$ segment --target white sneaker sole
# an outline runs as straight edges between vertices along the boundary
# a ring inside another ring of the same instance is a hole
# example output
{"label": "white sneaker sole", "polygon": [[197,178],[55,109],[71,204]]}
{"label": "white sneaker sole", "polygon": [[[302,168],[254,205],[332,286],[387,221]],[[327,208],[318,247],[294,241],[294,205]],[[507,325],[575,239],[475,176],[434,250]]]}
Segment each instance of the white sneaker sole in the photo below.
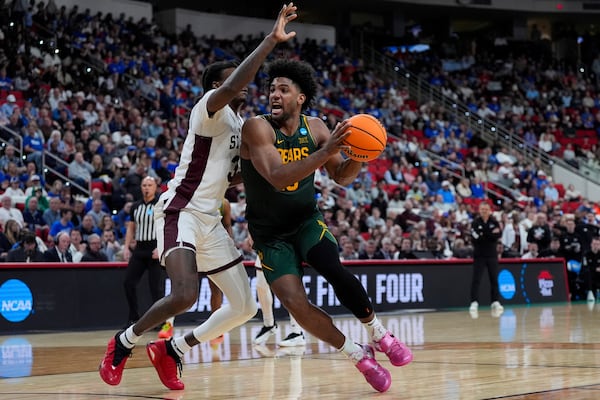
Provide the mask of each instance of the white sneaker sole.
{"label": "white sneaker sole", "polygon": [[271,337],[276,335],[277,331],[277,329],[270,331],[257,338],[256,337],[253,341],[253,344],[258,345],[264,345]]}
{"label": "white sneaker sole", "polygon": [[281,347],[286,347],[305,346],[306,344],[306,339],[302,337],[298,337],[288,340],[281,341],[281,342],[277,344]]}

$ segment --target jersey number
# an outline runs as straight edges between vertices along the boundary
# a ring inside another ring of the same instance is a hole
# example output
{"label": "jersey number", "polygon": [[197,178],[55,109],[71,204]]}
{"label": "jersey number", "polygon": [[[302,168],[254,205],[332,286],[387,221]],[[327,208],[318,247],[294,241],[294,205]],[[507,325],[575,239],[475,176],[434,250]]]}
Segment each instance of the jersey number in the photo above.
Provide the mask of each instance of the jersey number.
{"label": "jersey number", "polygon": [[239,162],[240,158],[238,154],[232,159],[231,164],[232,164],[229,172],[227,176],[228,182],[232,182],[234,178],[240,171],[240,167]]}
{"label": "jersey number", "polygon": [[284,190],[288,192],[292,192],[298,190],[299,184],[299,182],[295,182],[294,184],[287,186]]}
{"label": "jersey number", "polygon": [[230,138],[230,149],[239,149],[241,144],[241,137],[238,135],[232,135]]}

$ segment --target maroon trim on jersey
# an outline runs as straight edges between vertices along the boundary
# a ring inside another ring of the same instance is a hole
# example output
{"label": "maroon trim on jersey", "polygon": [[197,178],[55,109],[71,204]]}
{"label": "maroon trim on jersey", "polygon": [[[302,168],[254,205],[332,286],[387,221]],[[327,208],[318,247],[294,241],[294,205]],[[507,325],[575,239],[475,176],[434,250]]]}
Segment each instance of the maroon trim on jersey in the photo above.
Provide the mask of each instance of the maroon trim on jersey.
{"label": "maroon trim on jersey", "polygon": [[195,245],[187,242],[183,242],[177,242],[177,247],[184,247],[189,248],[195,251],[196,251]]}
{"label": "maroon trim on jersey", "polygon": [[187,242],[181,242],[177,241],[178,235],[178,222],[180,213],[170,213],[165,215],[164,240],[164,253],[171,249],[175,248],[184,247],[189,248],[195,251],[196,250],[195,245]]}
{"label": "maroon trim on jersey", "polygon": [[234,266],[243,261],[243,257],[240,255],[237,259],[223,266],[213,270],[209,271],[204,274],[208,275],[211,275],[228,269]]}
{"label": "maroon trim on jersey", "polygon": [[196,135],[190,161],[185,175],[179,185],[175,190],[176,194],[165,211],[178,211],[184,208],[190,201],[195,191],[200,184],[205,173],[213,138]]}
{"label": "maroon trim on jersey", "polygon": [[179,213],[172,214],[165,214],[164,239],[164,251],[166,254],[166,251],[177,246],[178,228],[178,223]]}

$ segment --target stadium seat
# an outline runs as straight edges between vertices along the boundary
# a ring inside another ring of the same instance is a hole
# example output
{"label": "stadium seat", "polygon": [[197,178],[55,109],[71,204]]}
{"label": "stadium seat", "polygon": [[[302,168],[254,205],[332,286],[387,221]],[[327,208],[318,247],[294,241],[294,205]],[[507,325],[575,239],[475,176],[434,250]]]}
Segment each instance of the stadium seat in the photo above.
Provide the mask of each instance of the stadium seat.
{"label": "stadium seat", "polygon": [[101,180],[93,180],[91,183],[91,190],[98,189],[100,190],[102,194],[108,194],[112,193],[112,182],[105,182]]}
{"label": "stadium seat", "polygon": [[22,91],[14,90],[13,90],[8,93],[14,95],[17,101],[22,100],[24,100],[24,97]]}
{"label": "stadium seat", "polygon": [[563,203],[562,208],[563,213],[568,214],[574,213],[581,204],[581,202],[577,201],[569,201]]}

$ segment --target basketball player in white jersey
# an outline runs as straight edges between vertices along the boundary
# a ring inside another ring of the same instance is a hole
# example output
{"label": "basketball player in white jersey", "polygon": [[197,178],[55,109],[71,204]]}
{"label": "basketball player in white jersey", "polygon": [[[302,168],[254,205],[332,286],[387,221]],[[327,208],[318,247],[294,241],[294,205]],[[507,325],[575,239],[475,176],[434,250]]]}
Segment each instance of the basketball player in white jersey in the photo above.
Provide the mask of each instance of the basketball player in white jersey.
{"label": "basketball player in white jersey", "polygon": [[133,348],[143,334],[171,316],[183,313],[196,302],[199,293],[197,272],[204,272],[222,291],[230,302],[216,311],[203,323],[185,336],[148,343],[147,352],[163,384],[170,389],[179,390],[185,387],[178,374],[183,354],[199,343],[208,341],[245,322],[256,314],[257,307],[250,290],[247,274],[242,263],[242,257],[222,224],[219,209],[226,190],[238,175],[242,120],[240,113],[247,94],[247,88],[265,59],[278,43],[286,41],[295,36],[295,32],[285,32],[286,24],[297,17],[296,6],[291,3],[283,6],[272,30],[252,53],[238,66],[232,62],[221,62],[209,65],[204,72],[202,82],[206,93],[191,111],[189,129],[175,177],[169,181],[168,190],[159,198],[155,212],[159,256],[171,280],[171,293],[154,304],[134,325],[119,333],[109,341],[105,356],[100,365],[100,376],[107,384],[116,385],[120,383],[124,366]]}

